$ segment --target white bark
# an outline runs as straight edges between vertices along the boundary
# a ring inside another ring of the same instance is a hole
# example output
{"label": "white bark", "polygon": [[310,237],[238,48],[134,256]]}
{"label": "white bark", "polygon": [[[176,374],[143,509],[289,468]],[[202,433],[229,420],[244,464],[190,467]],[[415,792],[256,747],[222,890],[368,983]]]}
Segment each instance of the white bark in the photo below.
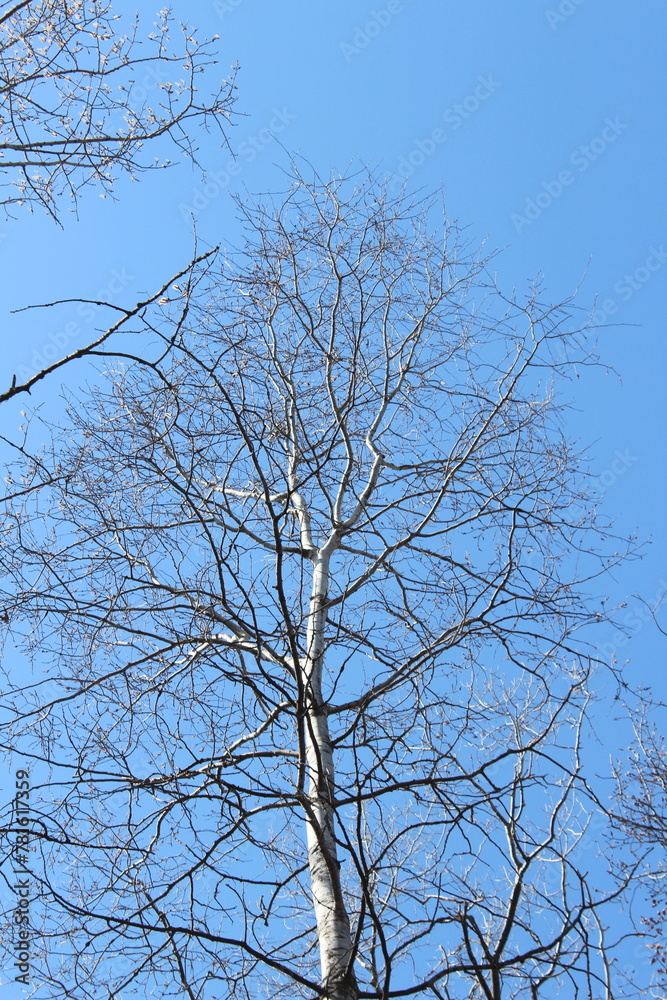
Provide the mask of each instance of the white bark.
{"label": "white bark", "polygon": [[331,548],[328,543],[315,558],[307,638],[307,653],[302,668],[306,706],[306,755],[308,779],[307,837],[310,874],[319,941],[322,982],[327,1000],[355,1000],[357,991],[353,968],[350,923],[341,892],[339,866],[334,829],[334,762],[327,717],[322,700],[322,678],[324,654],[324,634]]}

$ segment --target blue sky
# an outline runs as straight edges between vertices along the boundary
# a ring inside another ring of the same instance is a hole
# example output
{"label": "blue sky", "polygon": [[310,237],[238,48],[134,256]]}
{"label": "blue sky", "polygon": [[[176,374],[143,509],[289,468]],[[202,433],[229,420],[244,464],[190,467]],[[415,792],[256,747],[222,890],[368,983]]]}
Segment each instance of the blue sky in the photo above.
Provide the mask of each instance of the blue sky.
{"label": "blue sky", "polygon": [[[211,82],[238,61],[239,113],[226,150],[214,135],[202,137],[201,158],[209,173],[204,181],[186,165],[144,176],[140,183],[119,182],[117,203],[90,190],[60,230],[45,215],[23,213],[0,223],[0,252],[3,262],[3,378],[35,368],[41,357],[82,344],[101,318],[71,305],[52,311],[11,316],[9,310],[31,303],[72,296],[104,298],[130,306],[190,259],[193,213],[202,244],[233,243],[239,234],[229,193],[280,188],[289,153],[300,153],[322,172],[367,162],[386,175],[402,171],[410,187],[444,187],[448,209],[475,240],[504,251],[495,264],[501,283],[523,290],[536,274],[543,273],[550,298],[567,297],[586,275],[578,300],[585,307],[599,306],[601,356],[619,376],[588,370],[571,388],[576,407],[570,419],[574,434],[591,445],[605,514],[617,518],[619,531],[653,539],[643,559],[619,569],[609,587],[614,598],[628,601],[628,641],[610,629],[604,649],[632,662],[632,677],[666,696],[665,646],[634,594],[653,604],[667,588],[665,508],[667,431],[664,384],[666,357],[664,307],[667,278],[667,214],[664,194],[667,8],[656,0],[630,5],[620,0],[469,0],[466,4],[429,0],[222,0],[189,4],[175,0],[175,15],[193,20],[202,35],[218,34],[219,66],[211,70]],[[126,12],[139,8],[148,26],[154,7],[143,1],[115,5]],[[4,431],[14,426],[23,401],[2,413]],[[35,392],[35,403],[56,392],[56,380]]]}
{"label": "blue sky", "polygon": [[[444,187],[449,213],[467,227],[472,238],[505,251],[495,262],[501,282],[521,289],[540,271],[554,300],[570,294],[586,274],[579,301],[591,308],[597,295],[601,354],[620,377],[589,371],[577,384],[573,429],[583,442],[592,442],[607,514],[620,517],[619,528],[654,538],[644,560],[619,574],[620,597],[639,594],[653,600],[666,576],[664,519],[666,420],[663,388],[666,350],[661,307],[667,282],[664,122],[666,10],[655,1],[629,7],[613,0],[460,4],[389,0],[375,4],[221,0],[175,11],[193,17],[201,34],[219,34],[219,62],[209,81],[238,61],[239,113],[226,150],[215,136],[202,137],[202,159],[208,171],[205,182],[186,165],[119,184],[117,203],[89,191],[80,204],[79,220],[69,217],[60,231],[45,216],[25,214],[0,226],[5,281],[5,355],[9,371],[30,369],[61,344],[78,345],[102,317],[73,306],[8,318],[7,309],[33,302],[78,295],[131,304],[187,261],[192,244],[192,214],[203,243],[233,242],[238,232],[229,193],[280,187],[288,153],[299,152],[322,171],[364,161],[386,174],[407,174],[411,187]],[[646,628],[625,649],[642,651],[637,667],[665,687]],[[141,4],[148,24],[151,5]]]}

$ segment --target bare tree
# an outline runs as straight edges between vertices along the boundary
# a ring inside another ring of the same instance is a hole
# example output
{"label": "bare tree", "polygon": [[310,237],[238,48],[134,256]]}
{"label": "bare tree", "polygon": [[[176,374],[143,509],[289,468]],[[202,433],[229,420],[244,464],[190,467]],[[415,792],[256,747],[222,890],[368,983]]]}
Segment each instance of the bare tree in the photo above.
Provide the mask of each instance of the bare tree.
{"label": "bare tree", "polygon": [[115,995],[221,997],[524,998],[615,996],[601,907],[623,891],[622,881],[594,890],[595,844],[585,834],[597,804],[581,768],[591,662],[576,633],[601,616],[590,610],[578,581],[600,571],[600,537],[583,490],[578,456],[565,437],[553,384],[578,354],[573,308],[544,306],[537,290],[523,303],[498,293],[451,225],[431,233],[429,207],[390,197],[367,176],[327,183],[298,181],[283,199],[243,208],[248,230],[247,248],[205,274],[185,316],[168,304],[145,318],[173,347],[161,364],[116,364],[104,385],[71,402],[70,423],[16,478],[23,503],[7,509],[3,526],[4,612],[9,633],[35,655],[35,678],[8,696],[17,714],[5,741],[51,766],[30,826],[41,847],[42,973],[55,994],[79,998]]}
{"label": "bare tree", "polygon": [[4,178],[0,199],[6,210],[17,204],[41,205],[56,219],[63,195],[74,208],[82,187],[95,182],[105,195],[113,191],[114,180],[121,171],[132,176],[152,167],[166,166],[170,161],[154,145],[163,136],[177,152],[196,161],[196,135],[198,126],[219,128],[223,136],[233,102],[234,90],[232,79],[223,80],[218,90],[203,101],[197,91],[197,78],[213,61],[208,43],[198,41],[189,27],[176,26],[182,41],[172,42],[173,23],[167,11],[162,11],[152,33],[145,40],[139,36],[137,20],[127,28],[107,0],[13,0],[0,4],[0,170]]}
{"label": "bare tree", "polygon": [[[136,18],[127,31],[121,18],[106,0],[18,0],[0,5],[0,202],[8,213],[16,205],[42,205],[56,221],[64,201],[75,209],[82,188],[96,183],[105,195],[113,192],[114,179],[122,172],[134,177],[146,170],[168,165],[171,161],[163,155],[171,148],[197,164],[197,131],[216,128],[224,139],[234,101],[234,79],[226,79],[204,100],[197,92],[198,77],[214,64],[209,42],[200,42],[189,28],[180,24],[181,44],[172,42],[174,23],[167,9],[161,12],[154,31],[145,40],[140,37]],[[47,375],[72,360],[99,354],[103,344],[110,352],[110,340],[153,300],[149,298],[129,309],[118,309],[117,321],[84,346],[21,381],[9,375],[0,402],[31,389]],[[167,287],[186,273],[187,269],[166,282]],[[196,255],[189,267],[200,262]]]}
{"label": "bare tree", "polygon": [[617,770],[617,823],[631,845],[639,849],[653,910],[651,914],[642,916],[641,921],[650,939],[648,946],[653,950],[653,963],[656,967],[660,987],[667,991],[667,946],[664,941],[667,922],[667,751],[663,736],[647,713],[647,698],[640,711],[634,713],[635,740],[628,759]]}

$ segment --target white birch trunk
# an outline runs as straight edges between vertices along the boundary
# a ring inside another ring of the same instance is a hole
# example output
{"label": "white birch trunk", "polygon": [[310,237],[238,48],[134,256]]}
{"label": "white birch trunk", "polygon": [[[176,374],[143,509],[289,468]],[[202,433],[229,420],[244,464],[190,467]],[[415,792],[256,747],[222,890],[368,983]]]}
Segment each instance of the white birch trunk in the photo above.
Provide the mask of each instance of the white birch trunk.
{"label": "white birch trunk", "polygon": [[307,818],[307,839],[311,884],[318,931],[322,979],[326,1000],[356,1000],[357,988],[353,968],[350,923],[341,893],[338,858],[334,834],[334,774],[333,755],[327,718],[322,701],[322,679],[324,651],[325,606],[328,588],[330,551],[326,545],[315,558],[307,638],[307,655],[302,665],[306,702],[306,752],[308,779],[309,814]]}

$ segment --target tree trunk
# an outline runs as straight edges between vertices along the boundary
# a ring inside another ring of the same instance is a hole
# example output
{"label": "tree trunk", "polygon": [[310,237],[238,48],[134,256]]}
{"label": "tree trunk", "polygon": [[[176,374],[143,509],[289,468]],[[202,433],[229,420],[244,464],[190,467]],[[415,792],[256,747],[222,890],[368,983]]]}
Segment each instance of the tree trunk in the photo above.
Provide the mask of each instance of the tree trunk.
{"label": "tree trunk", "polygon": [[307,835],[310,876],[318,933],[322,979],[326,1000],[356,1000],[358,993],[353,967],[350,923],[341,892],[339,866],[334,831],[334,774],[333,755],[327,717],[322,700],[322,677],[324,653],[324,634],[330,553],[323,550],[315,559],[307,638],[307,655],[302,666],[306,706],[306,751],[308,775],[308,798]]}

